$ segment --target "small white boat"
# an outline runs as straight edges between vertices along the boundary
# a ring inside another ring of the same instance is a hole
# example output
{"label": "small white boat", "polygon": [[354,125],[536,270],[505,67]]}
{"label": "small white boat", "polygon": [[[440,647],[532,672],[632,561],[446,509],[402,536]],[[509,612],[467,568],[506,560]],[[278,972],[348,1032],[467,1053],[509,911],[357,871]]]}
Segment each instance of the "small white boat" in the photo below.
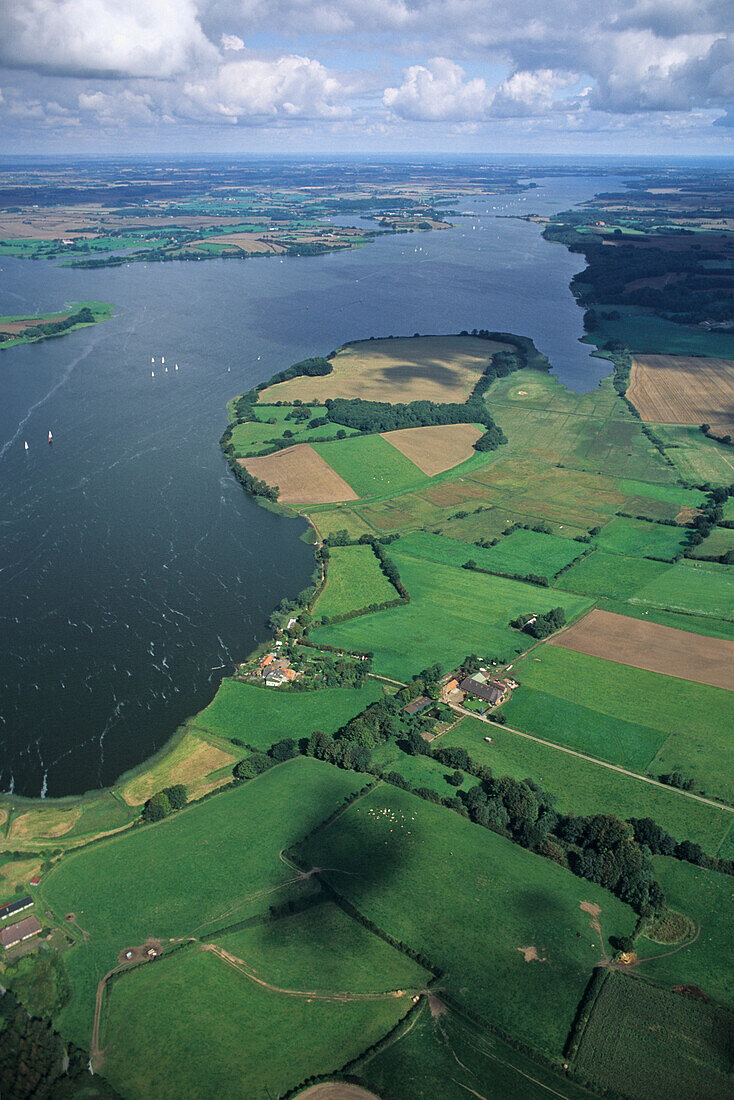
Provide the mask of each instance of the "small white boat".
{"label": "small white boat", "polygon": [[164,365],[165,363],[165,358],[163,355],[161,358],[161,364]]}
{"label": "small white boat", "polygon": [[167,373],[168,371],[168,367],[165,367],[164,372]]}
{"label": "small white boat", "polygon": [[29,449],[29,445],[27,441],[24,442],[24,447],[25,451],[28,451]]}
{"label": "small white boat", "polygon": [[48,442],[49,444],[53,442],[52,430],[49,430],[48,435]]}
{"label": "small white boat", "polygon": [[153,357],[151,357],[151,363],[154,364],[155,362],[155,358]]}
{"label": "small white boat", "polygon": [[175,366],[175,370],[178,371],[178,365],[176,362]]}
{"label": "small white boat", "polygon": [[155,376],[155,372],[153,371],[151,371],[151,377],[154,377]]}

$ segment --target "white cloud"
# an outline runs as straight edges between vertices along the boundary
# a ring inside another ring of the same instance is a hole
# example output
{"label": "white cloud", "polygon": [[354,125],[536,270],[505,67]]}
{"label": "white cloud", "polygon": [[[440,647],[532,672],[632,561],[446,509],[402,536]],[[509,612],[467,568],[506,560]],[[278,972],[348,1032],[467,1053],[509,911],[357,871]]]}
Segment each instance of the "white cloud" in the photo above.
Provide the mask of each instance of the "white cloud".
{"label": "white cloud", "polygon": [[411,66],[404,72],[401,87],[386,87],[383,96],[383,104],[400,117],[413,120],[448,121],[465,121],[485,118],[492,97],[483,79],[464,80],[465,73],[462,67],[448,59],[437,57],[428,62],[428,66],[418,65]]}
{"label": "white cloud", "polygon": [[187,82],[184,86],[184,93],[197,113],[206,116],[218,116],[234,122],[280,119],[309,118],[340,118],[348,116],[350,112],[345,102],[349,89],[317,60],[290,54],[273,61],[248,58],[223,64],[213,76],[202,80]]}
{"label": "white cloud", "polygon": [[241,51],[245,48],[245,44],[242,38],[237,35],[223,33],[220,39],[220,43],[223,50],[228,50],[237,52]]}
{"label": "white cloud", "polygon": [[492,112],[494,116],[507,118],[543,115],[553,110],[555,92],[576,82],[577,78],[576,74],[560,73],[550,69],[543,69],[534,71],[520,71],[514,73],[497,87],[492,100]]}
{"label": "white cloud", "polygon": [[105,125],[114,124],[150,124],[157,120],[150,94],[137,94],[126,88],[121,93],[111,94],[99,91],[79,94],[78,103],[80,110],[93,115],[97,121]]}
{"label": "white cloud", "polygon": [[37,71],[58,74],[168,78],[182,72],[198,61],[214,60],[218,54],[201,29],[194,0],[149,0],[126,3],[119,0],[5,0],[4,32],[0,40],[0,61],[9,66],[33,68]]}

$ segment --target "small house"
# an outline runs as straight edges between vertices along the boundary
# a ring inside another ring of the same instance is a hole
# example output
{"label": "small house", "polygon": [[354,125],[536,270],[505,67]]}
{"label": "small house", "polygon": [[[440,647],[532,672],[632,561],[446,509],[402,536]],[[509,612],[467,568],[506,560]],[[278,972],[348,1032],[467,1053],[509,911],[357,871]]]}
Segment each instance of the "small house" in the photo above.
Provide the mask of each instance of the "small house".
{"label": "small house", "polygon": [[35,887],[39,885],[41,881],[41,876],[33,876],[29,881],[29,885]]}
{"label": "small house", "polygon": [[416,715],[431,706],[435,701],[426,696],[421,695],[405,706],[403,709],[406,714],[410,716]]}

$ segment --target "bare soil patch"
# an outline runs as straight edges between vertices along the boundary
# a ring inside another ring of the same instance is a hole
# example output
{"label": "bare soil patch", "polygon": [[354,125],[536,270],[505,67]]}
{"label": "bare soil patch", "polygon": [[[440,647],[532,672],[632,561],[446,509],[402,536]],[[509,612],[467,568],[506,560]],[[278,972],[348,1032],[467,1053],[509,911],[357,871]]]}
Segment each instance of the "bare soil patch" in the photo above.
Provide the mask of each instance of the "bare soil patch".
{"label": "bare soil patch", "polygon": [[329,375],[317,377],[300,377],[271,386],[262,392],[261,399],[267,401],[299,399],[322,403],[327,398],[356,398],[395,403],[424,399],[439,402],[463,402],[467,398],[490,358],[496,351],[508,349],[506,345],[469,336],[448,335],[369,340],[347,345],[338,351],[332,360],[333,370]]}
{"label": "bare soil patch", "polygon": [[473,455],[473,445],[483,433],[471,424],[456,424],[450,425],[419,427],[382,433],[382,437],[416,465],[425,474],[432,476],[457,465]]}
{"label": "bare soil patch", "polygon": [[547,961],[545,957],[541,957],[538,952],[536,947],[532,945],[525,947],[519,947],[515,949],[524,955],[523,956],[526,963],[534,961],[544,962]]}
{"label": "bare soil patch", "polygon": [[[127,965],[133,965],[145,961],[151,960],[161,954],[162,948],[162,944],[160,940],[149,937],[144,944],[129,947],[121,950],[118,957],[118,961],[122,964]],[[126,958],[128,950],[131,954],[130,958]],[[156,952],[154,956],[148,953],[152,951]]]}
{"label": "bare soil patch", "polygon": [[272,455],[237,460],[252,475],[265,481],[268,485],[280,487],[279,502],[294,505],[336,502],[359,499],[354,491],[309,444],[298,444]]}
{"label": "bare soil patch", "polygon": [[19,335],[44,323],[63,321],[67,319],[72,314],[68,312],[64,314],[56,314],[44,316],[22,318],[12,321],[0,321],[0,332],[12,335]]}
{"label": "bare soil patch", "polygon": [[[156,792],[175,784],[182,784],[187,787],[189,797],[200,792],[199,787],[210,788],[221,784],[217,782],[208,782],[206,777],[211,773],[233,764],[237,757],[235,752],[227,752],[188,731],[172,751],[153,764],[150,769],[131,779],[121,787],[119,792],[127,804],[132,806],[141,805]],[[228,781],[229,776],[222,781]]]}
{"label": "bare soil patch", "polygon": [[734,691],[734,641],[704,636],[642,620],[594,609],[590,614],[567,630],[549,640],[548,644],[638,668]]}
{"label": "bare soil patch", "polygon": [[324,1082],[310,1087],[297,1095],[299,1100],[380,1100],[377,1095],[357,1085],[345,1082],[338,1082]]}
{"label": "bare soil patch", "polygon": [[8,837],[17,840],[33,837],[38,839],[59,837],[69,832],[81,815],[81,807],[67,810],[41,810],[33,809],[13,819],[9,828]]}
{"label": "bare soil patch", "polygon": [[633,357],[630,385],[626,395],[637,408],[643,420],[655,423],[698,425],[709,422],[715,434],[734,434],[734,360],[665,355],[649,355]]}
{"label": "bare soil patch", "polygon": [[675,522],[681,525],[687,525],[695,519],[697,515],[702,514],[700,509],[687,506],[683,506],[675,517]]}

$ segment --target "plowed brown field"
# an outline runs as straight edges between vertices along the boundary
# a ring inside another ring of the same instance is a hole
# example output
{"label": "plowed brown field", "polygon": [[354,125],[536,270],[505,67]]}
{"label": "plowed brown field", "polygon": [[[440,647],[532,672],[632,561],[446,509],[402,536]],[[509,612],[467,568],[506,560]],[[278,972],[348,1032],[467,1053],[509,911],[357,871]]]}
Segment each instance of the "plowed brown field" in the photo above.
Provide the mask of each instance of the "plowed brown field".
{"label": "plowed brown field", "polygon": [[421,471],[430,476],[451,468],[473,455],[473,444],[483,434],[482,429],[478,429],[471,424],[455,424],[412,428],[383,433],[383,438],[419,467]]}
{"label": "plowed brown field", "polygon": [[548,644],[646,670],[734,691],[734,641],[704,636],[642,620],[594,609],[590,614],[569,629],[551,639]]}
{"label": "plowed brown field", "polygon": [[328,464],[309,444],[299,444],[271,455],[236,460],[252,475],[263,480],[269,485],[280,487],[279,499],[281,503],[294,505],[337,502],[357,499],[357,494]]}
{"label": "plowed brown field", "polygon": [[633,357],[630,385],[626,395],[637,408],[643,420],[654,423],[699,425],[709,423],[716,434],[734,434],[734,360],[665,355],[648,355]]}
{"label": "plowed brown field", "polygon": [[332,360],[333,370],[329,375],[314,377],[301,376],[269,387],[260,394],[263,402],[303,400],[322,403],[327,398],[356,398],[394,403],[425,399],[440,402],[464,402],[469,395],[491,356],[499,350],[513,350],[506,345],[469,336],[452,335],[368,340],[345,346],[338,351]]}

